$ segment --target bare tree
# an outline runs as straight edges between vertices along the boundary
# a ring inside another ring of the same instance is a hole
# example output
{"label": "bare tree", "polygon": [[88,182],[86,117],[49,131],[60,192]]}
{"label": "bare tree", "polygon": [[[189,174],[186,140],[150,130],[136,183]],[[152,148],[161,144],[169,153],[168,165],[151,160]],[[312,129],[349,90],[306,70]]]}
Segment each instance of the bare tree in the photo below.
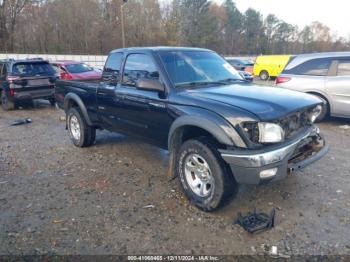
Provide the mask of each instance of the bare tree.
{"label": "bare tree", "polygon": [[[350,50],[350,39],[346,40],[332,35],[330,28],[318,22],[313,23],[300,30],[295,26],[284,21],[272,14],[264,18],[258,10],[249,9],[243,14],[236,6],[234,0],[225,0],[221,5],[209,0],[171,0],[166,2],[158,0],[128,0],[128,4],[124,5],[126,41],[127,46],[176,45],[184,45],[211,48],[223,54],[248,55],[278,53],[294,53],[333,50]],[[112,49],[122,47],[121,24],[121,5],[124,0],[0,0],[0,52],[49,53],[84,54],[106,54]]]}

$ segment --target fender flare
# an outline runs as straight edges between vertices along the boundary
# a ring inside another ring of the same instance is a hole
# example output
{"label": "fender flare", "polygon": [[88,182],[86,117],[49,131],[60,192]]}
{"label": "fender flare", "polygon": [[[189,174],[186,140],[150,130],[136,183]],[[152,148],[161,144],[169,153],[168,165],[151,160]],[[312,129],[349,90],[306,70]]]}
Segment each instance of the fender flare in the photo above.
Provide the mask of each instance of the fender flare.
{"label": "fender flare", "polygon": [[70,101],[74,101],[78,106],[86,121],[89,126],[91,126],[93,125],[89,116],[86,108],[82,100],[77,94],[73,93],[68,93],[65,97],[63,107],[65,112],[67,112],[69,109],[69,105]]}
{"label": "fender flare", "polygon": [[207,113],[205,116],[197,115],[186,115],[182,116],[175,120],[170,129],[168,139],[169,161],[168,177],[173,178],[176,176],[175,164],[177,152],[179,150],[180,144],[175,142],[177,139],[181,139],[177,130],[185,126],[194,126],[202,129],[213,135],[219,142],[226,145],[246,147],[246,145],[235,129],[228,123],[223,119],[218,118],[216,115]]}
{"label": "fender flare", "polygon": [[206,116],[186,115],[182,116],[175,120],[170,129],[168,140],[168,148],[171,149],[172,147],[172,141],[177,130],[182,127],[187,126],[194,126],[202,129],[206,131],[212,135],[216,140],[222,144],[230,146],[235,146],[246,147],[246,146],[242,139],[234,128],[227,123],[222,119],[215,118],[212,116]]}

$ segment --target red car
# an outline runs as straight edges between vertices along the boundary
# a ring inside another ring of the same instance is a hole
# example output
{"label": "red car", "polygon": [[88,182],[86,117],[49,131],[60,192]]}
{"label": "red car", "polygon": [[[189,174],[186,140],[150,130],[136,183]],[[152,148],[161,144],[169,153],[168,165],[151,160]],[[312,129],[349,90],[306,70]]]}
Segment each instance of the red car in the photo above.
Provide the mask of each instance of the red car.
{"label": "red car", "polygon": [[102,76],[102,72],[93,68],[88,65],[87,64],[75,61],[53,61],[55,62],[51,62],[51,64],[56,71],[60,76],[61,79],[66,79],[64,80],[71,79],[100,79]]}

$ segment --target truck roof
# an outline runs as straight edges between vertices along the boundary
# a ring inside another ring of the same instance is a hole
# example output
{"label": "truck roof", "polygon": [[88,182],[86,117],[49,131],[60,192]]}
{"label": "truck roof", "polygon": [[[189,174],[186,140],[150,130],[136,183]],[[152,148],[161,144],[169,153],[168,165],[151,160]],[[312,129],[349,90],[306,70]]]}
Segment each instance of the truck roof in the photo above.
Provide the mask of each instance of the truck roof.
{"label": "truck roof", "polygon": [[155,47],[136,47],[117,49],[114,50],[110,53],[119,52],[124,52],[151,51],[211,51],[212,53],[212,50],[202,48],[186,47],[181,47],[163,46],[157,46]]}

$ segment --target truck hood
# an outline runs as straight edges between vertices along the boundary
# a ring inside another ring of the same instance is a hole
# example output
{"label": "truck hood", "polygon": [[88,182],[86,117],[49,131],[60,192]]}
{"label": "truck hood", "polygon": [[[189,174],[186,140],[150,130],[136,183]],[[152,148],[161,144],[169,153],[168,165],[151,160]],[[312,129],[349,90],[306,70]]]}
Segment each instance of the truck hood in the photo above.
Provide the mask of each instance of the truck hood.
{"label": "truck hood", "polygon": [[[262,121],[272,120],[281,118],[295,111],[311,107],[323,102],[316,97],[308,94],[275,87],[269,87],[251,84],[239,84],[236,84],[194,89],[186,91],[186,95],[197,100],[205,101],[223,104],[245,110],[255,115]],[[205,103],[203,105],[205,108]]]}

